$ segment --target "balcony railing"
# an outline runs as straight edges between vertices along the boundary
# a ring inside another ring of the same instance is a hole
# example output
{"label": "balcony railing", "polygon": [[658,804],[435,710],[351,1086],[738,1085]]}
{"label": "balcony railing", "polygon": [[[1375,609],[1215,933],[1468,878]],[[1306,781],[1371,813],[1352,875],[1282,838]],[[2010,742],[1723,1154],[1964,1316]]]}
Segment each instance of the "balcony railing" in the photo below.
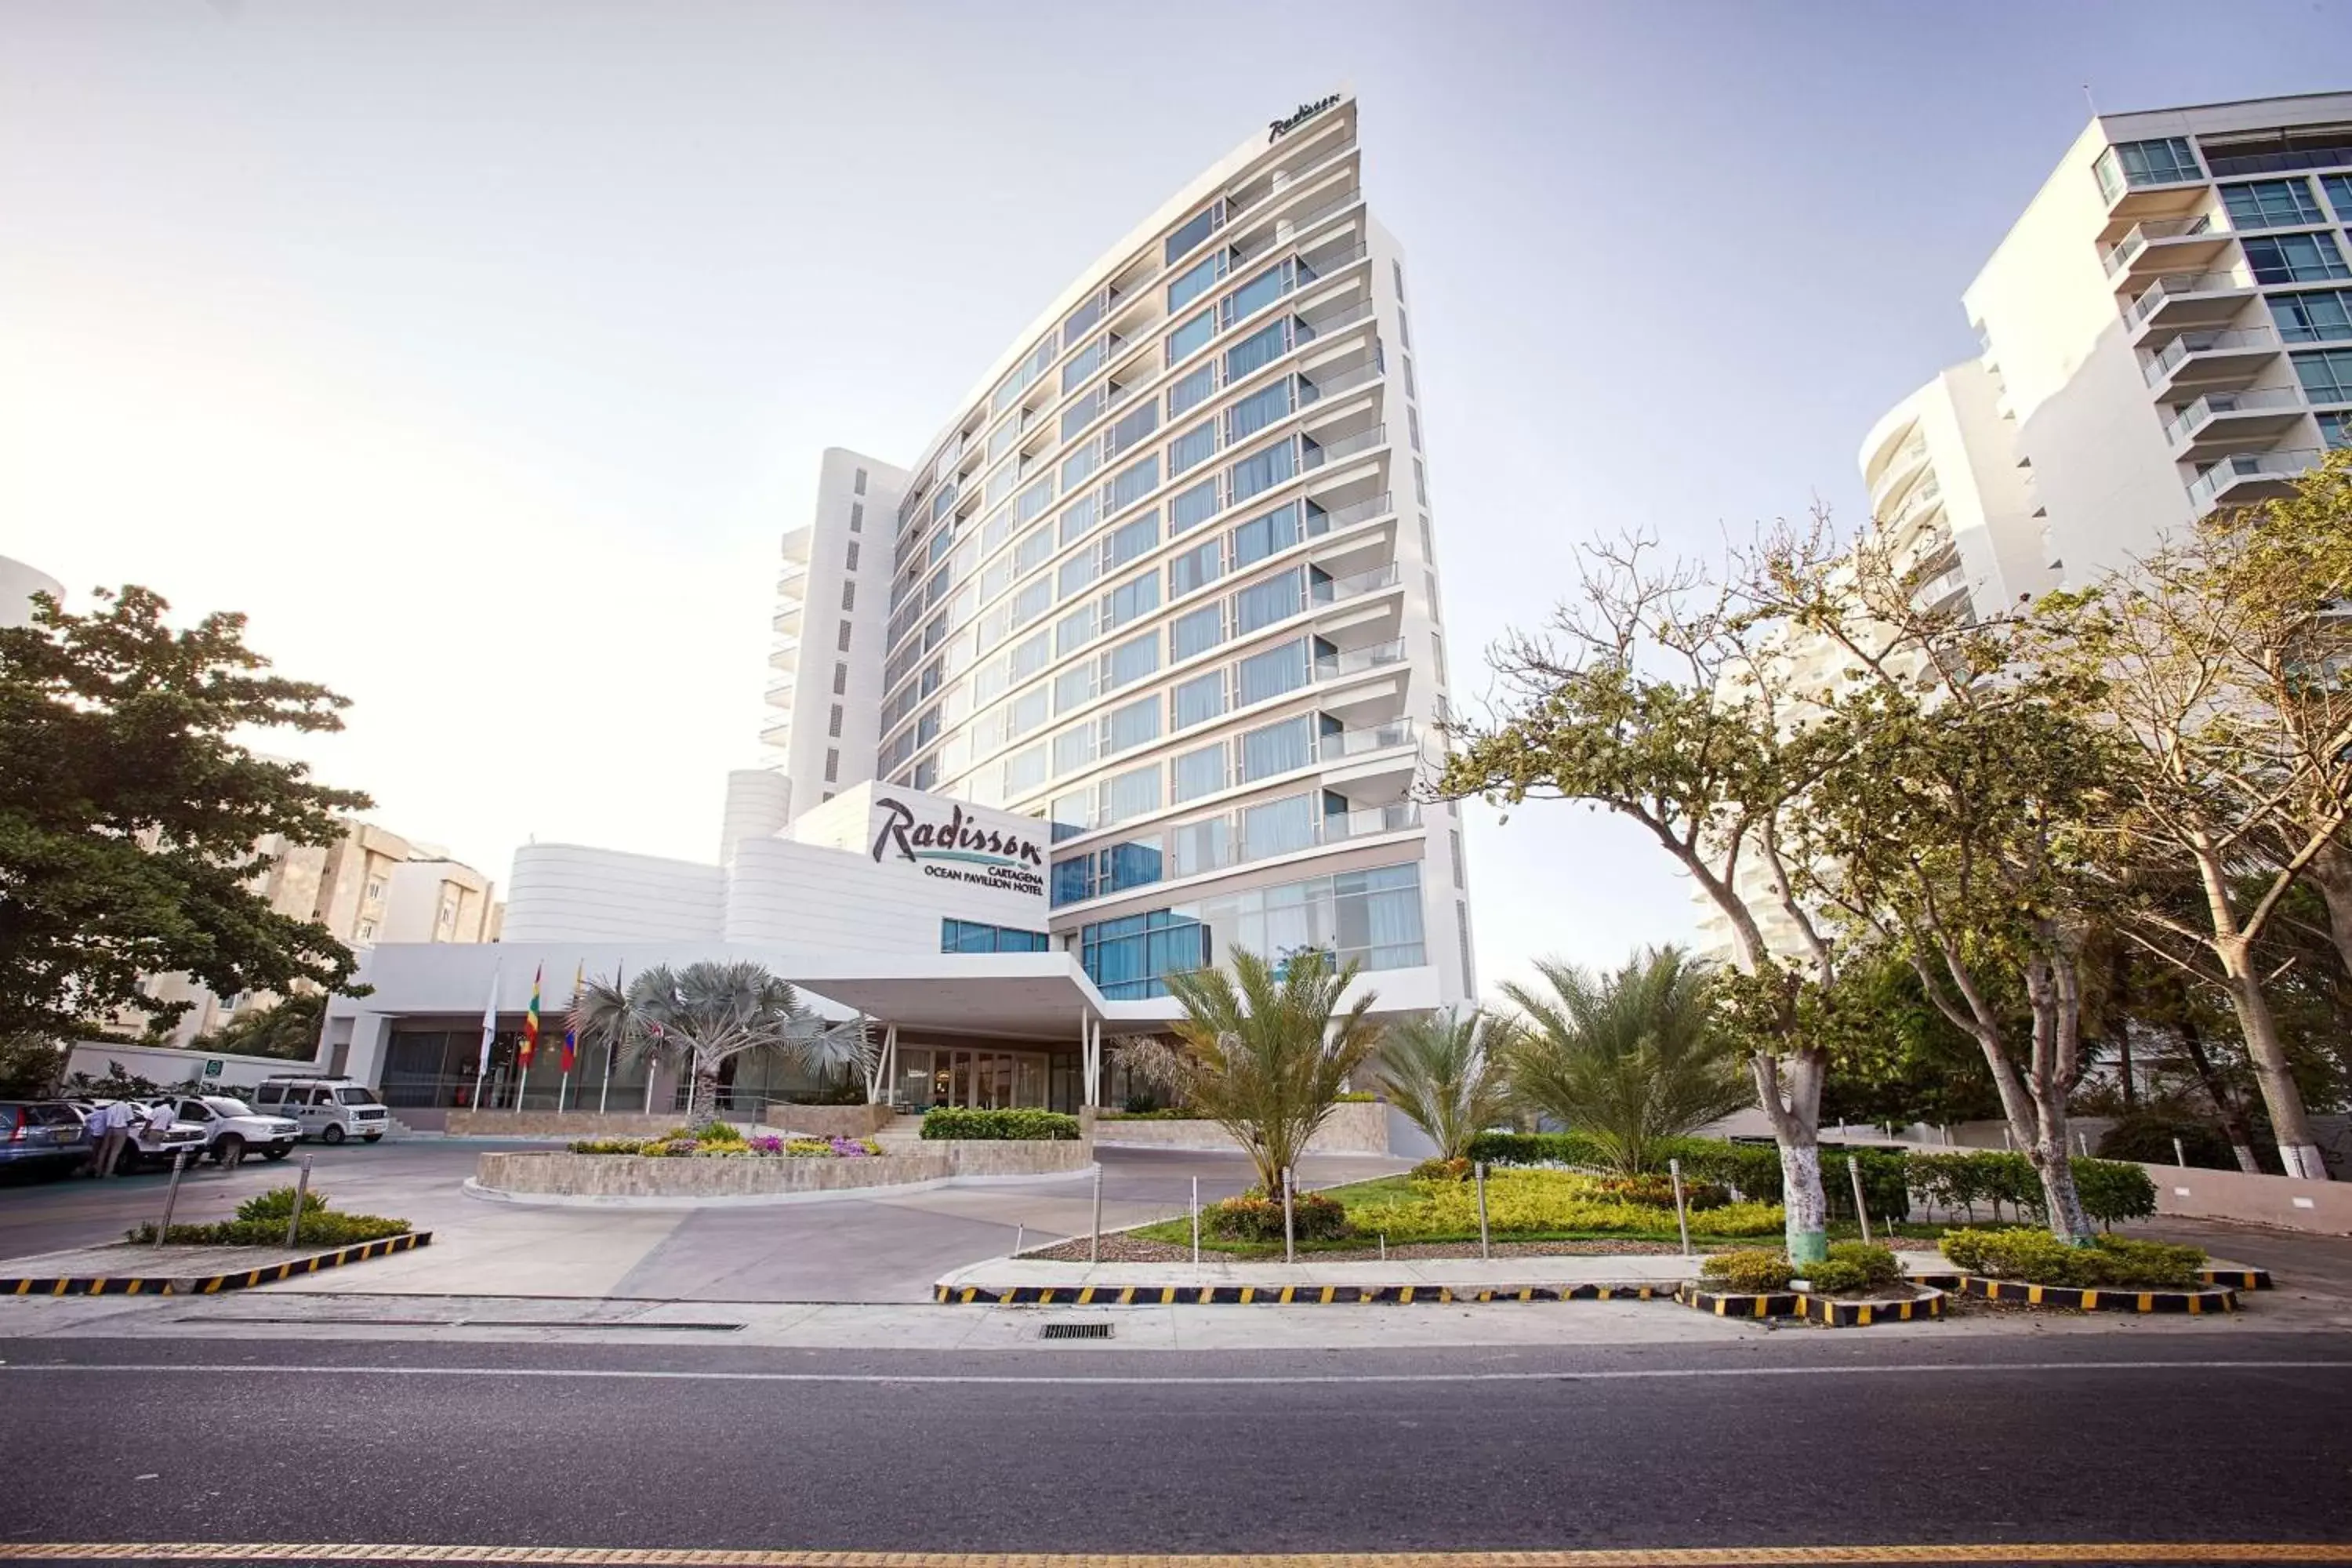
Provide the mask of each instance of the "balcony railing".
{"label": "balcony railing", "polygon": [[2268,388],[2239,392],[2220,392],[2205,394],[2185,407],[2164,429],[2168,443],[2178,447],[2218,415],[2299,407],[2303,400],[2298,393],[2289,388]]}
{"label": "balcony railing", "polygon": [[1927,460],[1927,453],[1924,434],[1915,434],[1890,458],[1872,485],[1873,497],[1881,495],[1904,475]]}
{"label": "balcony railing", "polygon": [[1385,426],[1376,425],[1369,428],[1328,443],[1320,444],[1307,455],[1306,466],[1311,468],[1327,463],[1338,461],[1386,444]]}
{"label": "balcony railing", "polygon": [[2206,161],[2216,177],[2332,167],[2352,167],[2352,144],[2336,147],[2234,155],[2208,153]]}
{"label": "balcony railing", "polygon": [[1276,233],[1278,239],[1286,239],[1304,230],[1310,228],[1342,211],[1360,203],[1363,197],[1360,188],[1352,188],[1342,195],[1307,211],[1277,221]]}
{"label": "balcony railing", "polygon": [[1375,497],[1322,514],[1322,531],[1336,531],[1388,513],[1392,510],[1391,492],[1381,492]]}
{"label": "balcony railing", "polygon": [[1344,394],[1380,378],[1385,373],[1378,363],[1368,362],[1351,368],[1320,379],[1309,377],[1318,398],[1328,398]]}
{"label": "balcony railing", "polygon": [[2136,226],[2105,254],[2105,269],[2110,279],[2121,273],[2155,240],[2193,237],[2223,228],[2212,215],[2200,215],[2193,217],[2147,221]]}
{"label": "balcony railing", "polygon": [[1322,580],[1315,584],[1311,596],[1317,604],[1329,604],[1380,591],[1395,585],[1399,579],[1397,566],[1392,563],[1383,566],[1347,576]]}
{"label": "balcony railing", "polygon": [[2137,329],[2167,303],[2184,297],[2236,290],[2252,287],[2247,279],[2231,271],[2196,274],[2169,274],[2158,278],[2126,307],[2123,313],[2126,327]]}
{"label": "balcony railing", "polygon": [[1327,763],[1335,763],[1348,758],[1418,743],[1416,727],[1411,721],[1397,721],[1386,724],[1324,734],[1318,743],[1318,760]]}
{"label": "balcony railing", "polygon": [[2236,454],[2220,460],[2186,487],[2194,510],[2200,515],[2213,508],[2227,490],[2244,481],[2266,479],[2285,480],[2315,466],[2321,457],[2317,448],[2299,448],[2280,451]]}
{"label": "balcony railing", "polygon": [[1313,662],[1314,678],[1318,681],[1327,681],[1381,667],[1403,662],[1406,657],[1404,640],[1401,637],[1365,647],[1317,655]]}
{"label": "balcony railing", "polygon": [[1339,842],[1377,834],[1406,830],[1420,826],[1421,815],[1418,803],[1400,802],[1380,806],[1328,814],[1321,820],[1320,842]]}
{"label": "balcony railing", "polygon": [[2171,341],[2147,363],[2144,374],[2148,385],[2156,386],[2167,379],[2190,355],[2221,351],[2280,347],[2278,332],[2269,326],[2246,329],[2185,332]]}
{"label": "balcony railing", "polygon": [[1368,300],[1315,315],[1303,316],[1302,321],[1309,339],[1326,335],[1368,318],[1372,312],[1372,303]]}

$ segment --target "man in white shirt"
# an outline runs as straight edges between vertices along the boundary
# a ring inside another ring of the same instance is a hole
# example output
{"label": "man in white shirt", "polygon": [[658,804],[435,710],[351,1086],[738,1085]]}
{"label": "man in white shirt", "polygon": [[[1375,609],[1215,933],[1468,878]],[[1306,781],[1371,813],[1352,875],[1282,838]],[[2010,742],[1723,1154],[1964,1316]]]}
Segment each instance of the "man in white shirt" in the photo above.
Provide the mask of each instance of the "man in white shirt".
{"label": "man in white shirt", "polygon": [[132,1115],[128,1102],[118,1100],[97,1109],[89,1119],[89,1130],[93,1140],[93,1173],[99,1179],[113,1175],[129,1134]]}

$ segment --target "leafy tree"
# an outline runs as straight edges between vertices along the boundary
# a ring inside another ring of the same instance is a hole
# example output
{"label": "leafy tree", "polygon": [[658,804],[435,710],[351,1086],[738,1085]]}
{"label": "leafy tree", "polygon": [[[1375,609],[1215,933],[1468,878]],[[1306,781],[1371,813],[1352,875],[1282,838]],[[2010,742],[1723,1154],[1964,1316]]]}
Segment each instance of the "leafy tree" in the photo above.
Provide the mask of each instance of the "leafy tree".
{"label": "leafy tree", "polygon": [[190,1049],[305,1060],[315,1058],[324,1024],[328,996],[320,991],[299,992],[265,1007],[250,1007],[237,1013],[223,1028],[192,1041]]}
{"label": "leafy tree", "polygon": [[[1585,546],[1579,583],[1539,633],[1516,633],[1491,655],[1504,693],[1491,722],[1458,722],[1434,794],[1514,807],[1532,798],[1580,802],[1638,823],[1692,879],[1724,921],[1738,969],[1723,984],[1726,1026],[1746,1050],[1758,1102],[1771,1122],[1783,1169],[1789,1255],[1801,1264],[1826,1257],[1826,1214],[1817,1141],[1821,1096],[1839,996],[1834,934],[1799,900],[1784,854],[1789,819],[1820,751],[1800,729],[1788,671],[1773,657],[1774,625],[1751,606],[1766,587],[1759,552],[1734,552],[1720,574],[1655,559],[1654,541],[1636,535],[1621,543]],[[1827,559],[1820,530],[1811,542]]]}
{"label": "leafy tree", "polygon": [[1373,1064],[1386,1097],[1438,1146],[1440,1159],[1465,1159],[1471,1139],[1509,1114],[1510,1098],[1496,1060],[1496,1037],[1507,1032],[1475,1009],[1464,1013],[1421,1014],[1390,1026],[1381,1041]]}
{"label": "leafy tree", "polygon": [[1352,1075],[1362,1068],[1381,1042],[1381,1031],[1369,1016],[1377,997],[1368,990],[1343,1012],[1339,1003],[1360,971],[1353,961],[1334,971],[1323,952],[1309,949],[1288,957],[1279,973],[1258,954],[1235,947],[1225,967],[1171,973],[1165,983],[1185,1015],[1172,1026],[1174,1042],[1140,1041],[1127,1052],[1130,1068],[1174,1092],[1181,1102],[1232,1134],[1252,1158],[1260,1189],[1270,1196],[1280,1193],[1284,1171],[1294,1169]]}
{"label": "leafy tree", "polygon": [[189,1004],[163,1002],[143,991],[141,975],[184,971],[219,994],[339,985],[352,971],[352,956],[323,926],[276,912],[250,884],[270,861],[255,846],[271,834],[298,844],[331,844],[342,829],[335,813],[367,806],[367,796],[311,783],[305,764],[262,758],[230,739],[239,730],[338,731],[345,700],[321,686],[264,674],[268,662],[243,644],[244,616],[218,613],[183,631],[165,625],[166,602],[144,588],[127,586],[87,616],[69,615],[49,595],[36,595],[31,625],[0,628],[0,1031],[70,1037],[99,1016],[128,1005],[166,1024]]}
{"label": "leafy tree", "polygon": [[698,962],[676,969],[665,964],[644,971],[625,984],[596,980],[585,983],[570,1010],[569,1022],[581,1040],[604,1042],[617,1051],[651,1060],[668,1056],[679,1059],[690,1077],[687,1120],[698,1122],[714,1112],[723,1063],[746,1056],[772,1055],[793,1062],[818,1079],[868,1066],[872,1049],[864,1017],[830,1026],[801,1002],[794,988],[754,962]]}
{"label": "leafy tree", "polygon": [[1630,1173],[1654,1171],[1664,1163],[1661,1142],[1690,1133],[1750,1102],[1752,1087],[1741,1073],[1734,1040],[1716,1029],[1709,970],[1676,946],[1650,949],[1619,970],[1597,975],[1555,959],[1536,964],[1548,991],[1512,981],[1501,988],[1524,1016],[1504,1046],[1504,1068],[1520,1101],[1595,1142],[1614,1169]]}
{"label": "leafy tree", "polygon": [[36,1098],[49,1094],[63,1073],[70,1052],[66,1045],[29,1031],[0,1036],[0,1098]]}
{"label": "leafy tree", "polygon": [[1977,1042],[1932,1006],[1908,963],[1883,955],[1849,964],[1845,975],[1853,992],[1846,1013],[1861,1022],[1834,1047],[1823,1098],[1823,1120],[1902,1124],[1917,1121],[1937,1125],[2000,1116],[2001,1108]]}
{"label": "leafy tree", "polygon": [[2298,879],[2309,877],[2328,898],[2339,942],[2352,954],[2352,859],[2342,853],[2352,802],[2352,453],[2336,453],[2285,500],[2223,512],[2089,590],[2045,600],[2041,656],[2050,667],[2075,671],[2124,762],[2107,826],[2115,862],[2180,868],[2195,878],[2202,905],[2191,914],[2149,900],[2132,904],[2127,930],[2164,960],[2220,985],[2230,1000],[2289,1174],[2325,1180],[2326,1173],[2257,954]]}

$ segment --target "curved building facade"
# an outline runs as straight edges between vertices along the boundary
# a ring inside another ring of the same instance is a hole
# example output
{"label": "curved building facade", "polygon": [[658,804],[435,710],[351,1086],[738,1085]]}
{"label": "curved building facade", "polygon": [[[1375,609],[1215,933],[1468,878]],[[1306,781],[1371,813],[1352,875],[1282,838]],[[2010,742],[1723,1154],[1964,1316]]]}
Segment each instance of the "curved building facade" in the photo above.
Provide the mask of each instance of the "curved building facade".
{"label": "curved building facade", "polygon": [[1297,106],[1217,163],[1065,289],[905,468],[837,448],[825,454],[815,520],[784,537],[766,742],[795,816],[867,779],[1038,818],[1050,843],[1050,932],[1111,1000],[1160,995],[1165,973],[1220,961],[1236,945],[1276,955],[1316,947],[1362,963],[1387,1000],[1424,1006],[1473,994],[1465,875],[1454,809],[1412,798],[1447,700],[1447,668],[1403,257],[1367,208],[1355,100],[1344,94]]}

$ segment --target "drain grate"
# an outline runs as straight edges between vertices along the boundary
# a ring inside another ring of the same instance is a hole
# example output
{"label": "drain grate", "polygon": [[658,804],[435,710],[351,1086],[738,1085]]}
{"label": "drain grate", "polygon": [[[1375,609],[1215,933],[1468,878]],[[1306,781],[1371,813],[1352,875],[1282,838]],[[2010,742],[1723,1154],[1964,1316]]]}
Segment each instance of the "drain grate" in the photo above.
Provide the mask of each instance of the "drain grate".
{"label": "drain grate", "polygon": [[1112,1337],[1112,1324],[1107,1321],[1050,1322],[1041,1328],[1040,1338],[1046,1340],[1107,1340]]}

